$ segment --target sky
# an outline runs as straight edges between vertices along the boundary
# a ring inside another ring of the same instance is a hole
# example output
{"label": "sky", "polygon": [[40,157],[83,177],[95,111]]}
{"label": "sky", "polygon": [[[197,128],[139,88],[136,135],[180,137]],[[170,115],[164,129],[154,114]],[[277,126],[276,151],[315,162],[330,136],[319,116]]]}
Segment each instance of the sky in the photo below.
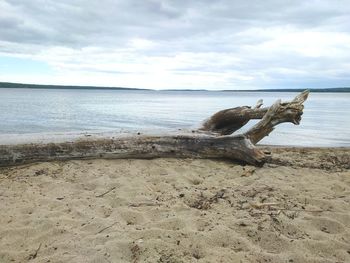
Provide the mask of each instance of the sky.
{"label": "sky", "polygon": [[350,86],[350,0],[344,0],[248,0],[204,0],[200,1],[180,0],[29,0],[0,0],[0,81],[41,84],[109,86],[122,87],[160,89],[198,89],[223,90],[281,88],[322,88]]}

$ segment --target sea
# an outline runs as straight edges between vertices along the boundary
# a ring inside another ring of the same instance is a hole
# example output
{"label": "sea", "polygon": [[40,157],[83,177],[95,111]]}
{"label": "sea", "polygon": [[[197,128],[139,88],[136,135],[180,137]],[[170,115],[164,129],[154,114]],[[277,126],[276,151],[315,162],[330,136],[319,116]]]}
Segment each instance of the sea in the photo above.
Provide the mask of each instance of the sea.
{"label": "sea", "polygon": [[[293,99],[297,92],[238,92],[216,91],[165,91],[143,90],[67,89],[32,89],[0,88],[0,144],[5,144],[13,142],[20,138],[30,142],[31,138],[72,136],[101,134],[136,133],[165,133],[198,128],[203,121],[219,110],[245,105],[254,106],[259,99],[263,99],[265,107],[271,105],[278,99],[285,101]],[[311,93],[306,103],[300,126],[289,123],[280,124],[270,135],[262,140],[260,144],[321,147],[350,147],[350,93]],[[250,121],[240,132],[245,130],[254,125],[257,121]]]}

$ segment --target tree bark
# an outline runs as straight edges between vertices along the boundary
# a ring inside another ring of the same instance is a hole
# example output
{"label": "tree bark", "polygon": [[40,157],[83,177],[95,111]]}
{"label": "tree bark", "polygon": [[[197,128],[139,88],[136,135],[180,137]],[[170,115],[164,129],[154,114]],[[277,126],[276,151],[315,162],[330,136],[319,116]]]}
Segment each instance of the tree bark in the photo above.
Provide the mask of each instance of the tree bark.
{"label": "tree bark", "polygon": [[[222,158],[234,160],[259,166],[263,164],[268,158],[263,151],[253,146],[259,141],[270,133],[277,124],[284,122],[291,122],[297,125],[300,121],[303,109],[303,103],[307,99],[309,92],[305,90],[290,102],[282,103],[279,99],[272,107],[261,108],[262,100],[258,101],[257,105],[253,108],[247,106],[234,108],[221,111],[213,115],[209,120],[205,122],[202,128],[189,134],[156,136],[135,135],[127,137],[123,136],[115,138],[78,140],[73,142],[41,144],[0,145],[0,166],[20,164],[31,162],[73,159],[112,158],[152,158],[165,157],[188,158]],[[229,135],[247,123],[251,119],[262,119],[246,133],[237,135]]]}
{"label": "tree bark", "polygon": [[[260,108],[263,104],[263,100],[259,100],[254,108],[248,106],[244,106],[233,108],[223,110],[218,112],[211,116],[208,120],[204,122],[202,126],[199,130],[210,133],[221,135],[228,135],[240,129],[252,119],[261,119],[264,117],[271,107]],[[278,111],[281,112],[285,111],[289,113],[293,111],[302,115],[303,106],[303,102],[307,99],[309,93],[310,92],[306,90],[298,95],[294,100],[290,102],[283,103],[282,104],[280,100],[276,102],[274,106],[279,108]],[[286,119],[287,120],[281,119],[281,122],[290,122],[290,120]],[[277,118],[283,116],[277,116],[278,112],[275,112]]]}
{"label": "tree bark", "polygon": [[254,144],[255,144],[265,137],[269,135],[273,130],[276,125],[286,122],[290,122],[296,125],[300,124],[302,114],[303,114],[304,105],[303,104],[308,97],[310,91],[304,91],[298,95],[290,102],[281,103],[281,100],[276,101],[268,110],[260,122],[259,122],[248,131],[244,134],[246,138],[250,140]]}
{"label": "tree bark", "polygon": [[124,159],[127,158],[140,158],[145,159],[165,157],[186,158],[222,158],[235,160],[256,165],[260,165],[264,163],[265,159],[265,155],[258,149],[254,147],[252,143],[242,135],[234,136],[223,136],[219,137],[201,134],[192,134],[188,135],[145,136],[141,135],[114,139],[108,139],[90,140],[62,143],[18,145],[6,145],[0,146],[0,166],[12,165],[31,162],[73,159],[110,158]]}

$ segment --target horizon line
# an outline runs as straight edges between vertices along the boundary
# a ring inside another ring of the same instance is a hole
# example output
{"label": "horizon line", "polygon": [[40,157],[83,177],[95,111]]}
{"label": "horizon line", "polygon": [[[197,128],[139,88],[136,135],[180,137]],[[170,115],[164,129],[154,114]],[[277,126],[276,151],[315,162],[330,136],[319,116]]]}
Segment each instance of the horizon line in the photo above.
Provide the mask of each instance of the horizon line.
{"label": "horizon line", "polygon": [[138,88],[125,87],[111,86],[99,86],[77,85],[41,84],[22,83],[12,82],[0,82],[0,88],[5,88],[40,89],[74,89],[105,90],[127,90],[138,91],[136,90],[145,91],[191,91],[198,92],[202,91],[211,92],[277,92],[297,92],[307,90],[311,92],[350,92],[350,87],[342,87],[320,88],[284,88],[256,89],[252,89],[244,90],[240,89],[232,90],[225,89],[221,90],[195,89],[188,89],[184,88],[176,89],[160,89]]}

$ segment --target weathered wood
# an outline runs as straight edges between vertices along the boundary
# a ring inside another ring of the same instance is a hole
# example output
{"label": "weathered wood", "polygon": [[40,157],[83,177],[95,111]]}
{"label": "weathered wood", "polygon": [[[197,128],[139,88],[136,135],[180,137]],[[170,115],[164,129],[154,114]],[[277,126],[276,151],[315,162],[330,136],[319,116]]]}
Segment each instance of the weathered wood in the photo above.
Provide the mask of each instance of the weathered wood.
{"label": "weathered wood", "polygon": [[276,125],[286,122],[290,122],[296,125],[299,125],[304,108],[303,104],[308,97],[310,91],[304,91],[297,96],[290,102],[281,103],[280,99],[273,105],[269,109],[260,122],[259,122],[248,131],[244,135],[254,144],[255,144],[265,137],[269,135],[273,130]]}
{"label": "weathered wood", "polygon": [[202,127],[198,130],[205,131],[211,133],[215,133],[219,135],[229,135],[233,133],[238,130],[246,124],[252,119],[262,119],[264,115],[265,115],[269,108],[268,107],[264,108],[260,108],[263,104],[263,100],[259,100],[254,108],[248,106],[244,106],[238,107],[222,110],[216,113],[203,123]]}
{"label": "weathered wood", "polygon": [[225,136],[219,137],[200,134],[189,134],[191,135],[145,136],[134,136],[115,139],[109,139],[89,140],[63,143],[10,145],[4,145],[0,146],[0,166],[28,163],[28,162],[77,159],[106,158],[145,158],[171,157],[186,158],[222,158],[234,160],[257,165],[263,164],[265,160],[265,155],[260,150],[255,148],[251,142],[241,135],[237,136]]}
{"label": "weathered wood", "polygon": [[[204,122],[202,126],[199,130],[204,131],[211,133],[215,133],[219,135],[228,135],[233,133],[241,128],[251,120],[254,119],[261,119],[264,117],[271,107],[261,108],[263,101],[259,100],[254,108],[248,106],[244,106],[222,110],[218,112],[211,116],[208,120]],[[295,124],[299,124],[287,119],[293,117],[293,112],[297,114],[300,113],[299,118],[302,114],[303,106],[303,102],[308,98],[309,91],[305,91],[300,94],[291,102],[281,103],[280,101],[276,102],[278,105],[281,104],[276,113],[272,113],[272,115],[280,114],[278,112],[284,112],[284,117],[280,116],[280,122],[292,122]],[[278,124],[277,122],[274,126]]]}
{"label": "weathered wood", "polygon": [[[112,158],[151,158],[166,157],[189,158],[222,158],[239,161],[255,165],[261,165],[268,159],[263,152],[253,146],[271,132],[277,124],[284,122],[291,122],[299,125],[303,109],[303,103],[307,99],[309,92],[305,90],[291,101],[283,103],[279,100],[271,107],[261,108],[263,100],[259,100],[254,108],[246,106],[224,110],[215,114],[196,132],[190,134],[155,136],[136,135],[132,136],[123,136],[101,139],[91,139],[77,140],[73,142],[9,145],[0,145],[0,166],[20,164],[31,162],[73,159]],[[251,119],[262,119],[246,133],[238,135],[229,135],[247,123]]]}

